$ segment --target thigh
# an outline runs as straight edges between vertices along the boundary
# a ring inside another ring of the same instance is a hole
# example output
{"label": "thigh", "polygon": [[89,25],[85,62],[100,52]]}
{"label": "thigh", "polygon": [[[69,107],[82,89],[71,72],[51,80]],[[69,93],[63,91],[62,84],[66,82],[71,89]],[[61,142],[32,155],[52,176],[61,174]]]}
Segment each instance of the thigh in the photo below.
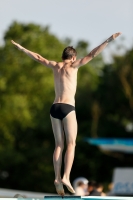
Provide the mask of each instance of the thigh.
{"label": "thigh", "polygon": [[52,126],[53,131],[56,145],[60,145],[59,144],[63,145],[64,141],[64,134],[62,122],[61,120],[54,118],[50,115]]}
{"label": "thigh", "polygon": [[65,133],[67,145],[69,143],[75,143],[76,138],[77,134],[77,122],[76,115],[75,111],[71,111],[63,120],[63,125]]}

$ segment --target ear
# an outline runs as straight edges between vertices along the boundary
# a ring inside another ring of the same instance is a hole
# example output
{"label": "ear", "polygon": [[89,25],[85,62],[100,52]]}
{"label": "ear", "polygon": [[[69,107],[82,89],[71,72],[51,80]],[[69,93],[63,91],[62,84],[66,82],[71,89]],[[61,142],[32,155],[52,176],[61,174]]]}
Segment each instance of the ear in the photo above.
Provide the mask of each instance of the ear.
{"label": "ear", "polygon": [[72,59],[73,62],[75,62],[76,58],[76,56],[73,56]]}

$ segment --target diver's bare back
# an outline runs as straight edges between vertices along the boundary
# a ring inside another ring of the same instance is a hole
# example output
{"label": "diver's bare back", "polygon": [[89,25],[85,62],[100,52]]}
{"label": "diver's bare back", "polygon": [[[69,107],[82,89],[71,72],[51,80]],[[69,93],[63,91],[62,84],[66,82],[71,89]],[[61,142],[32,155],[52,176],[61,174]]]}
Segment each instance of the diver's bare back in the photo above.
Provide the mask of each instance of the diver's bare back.
{"label": "diver's bare back", "polygon": [[76,90],[77,80],[77,71],[79,67],[84,65],[86,64],[95,57],[101,52],[103,51],[103,50],[107,45],[110,42],[120,35],[122,34],[119,32],[114,34],[110,37],[104,42],[100,45],[95,48],[86,56],[78,60],[75,60],[73,63],[71,59],[69,59],[58,63],[54,61],[50,61],[38,54],[34,52],[28,50],[23,47],[12,40],[11,41],[17,48],[27,54],[28,56],[42,64],[48,67],[53,69],[54,74],[55,88],[55,98],[54,103],[66,103],[74,106],[75,105],[75,101],[74,99]]}
{"label": "diver's bare back", "polygon": [[57,64],[53,69],[54,76],[55,88],[55,98],[54,103],[66,103],[75,106],[75,95],[77,83],[77,68],[74,68],[71,62],[68,63],[62,62],[58,63]]}

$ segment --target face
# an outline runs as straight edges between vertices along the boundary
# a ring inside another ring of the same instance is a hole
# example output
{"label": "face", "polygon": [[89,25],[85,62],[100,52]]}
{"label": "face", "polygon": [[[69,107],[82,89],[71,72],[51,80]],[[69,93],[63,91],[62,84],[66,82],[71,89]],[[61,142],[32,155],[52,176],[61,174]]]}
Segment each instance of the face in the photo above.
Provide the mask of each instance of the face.
{"label": "face", "polygon": [[88,185],[87,184],[83,184],[82,186],[85,191],[88,187]]}
{"label": "face", "polygon": [[94,189],[92,186],[89,186],[88,189],[89,193],[90,192]]}

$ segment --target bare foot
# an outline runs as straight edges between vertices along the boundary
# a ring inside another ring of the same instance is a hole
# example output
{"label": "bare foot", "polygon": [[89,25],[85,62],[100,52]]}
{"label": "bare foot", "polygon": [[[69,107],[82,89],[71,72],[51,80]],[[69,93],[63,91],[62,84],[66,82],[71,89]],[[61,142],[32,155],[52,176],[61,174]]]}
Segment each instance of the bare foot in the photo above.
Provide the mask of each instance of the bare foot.
{"label": "bare foot", "polygon": [[62,183],[55,180],[54,183],[56,190],[59,195],[64,196],[65,194],[63,187],[63,184]]}
{"label": "bare foot", "polygon": [[70,182],[64,179],[62,179],[62,183],[66,186],[69,191],[74,194],[75,192]]}

